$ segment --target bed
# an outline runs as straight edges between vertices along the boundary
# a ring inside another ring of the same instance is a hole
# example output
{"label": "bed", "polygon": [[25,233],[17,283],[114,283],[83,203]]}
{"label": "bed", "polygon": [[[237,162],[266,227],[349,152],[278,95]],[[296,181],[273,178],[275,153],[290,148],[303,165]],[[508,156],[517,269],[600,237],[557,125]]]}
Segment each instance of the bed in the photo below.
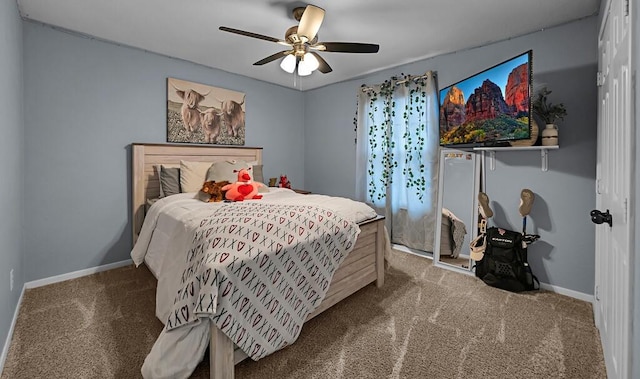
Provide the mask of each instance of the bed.
{"label": "bed", "polygon": [[[214,162],[233,159],[262,164],[262,149],[245,147],[221,147],[163,144],[131,144],[132,166],[132,220],[133,240],[136,246],[142,230],[147,210],[151,218],[151,212],[168,205],[159,205],[154,209],[149,207],[149,199],[157,199],[160,193],[160,185],[156,166],[161,164],[166,165],[177,164],[181,161],[202,162]],[[383,217],[375,215],[358,223],[359,231],[351,251],[339,265],[333,274],[325,296],[314,310],[307,315],[306,322],[365,286],[375,282],[379,288],[384,284],[384,252],[388,244],[385,238]],[[207,324],[209,336],[209,355],[211,370],[211,378],[234,378],[234,365],[248,356],[235,347],[235,343],[211,321]],[[191,206],[192,200],[184,199],[185,195],[169,196],[183,202],[179,209],[186,209]],[[306,196],[290,192],[281,194],[299,203]],[[152,271],[158,278],[158,264]],[[265,196],[265,206],[270,202],[269,196]],[[306,202],[312,203],[314,197],[308,197]],[[153,243],[153,238],[148,243]]]}

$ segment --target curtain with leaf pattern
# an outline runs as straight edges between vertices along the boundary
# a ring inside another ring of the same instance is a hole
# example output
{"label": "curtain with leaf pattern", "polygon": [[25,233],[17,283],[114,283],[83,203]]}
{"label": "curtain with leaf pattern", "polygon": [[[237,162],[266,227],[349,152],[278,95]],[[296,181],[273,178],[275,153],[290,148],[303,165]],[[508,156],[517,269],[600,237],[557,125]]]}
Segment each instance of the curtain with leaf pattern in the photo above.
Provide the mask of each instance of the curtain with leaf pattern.
{"label": "curtain with leaf pattern", "polygon": [[386,224],[392,242],[425,251],[433,251],[437,202],[438,138],[438,109],[437,90],[434,72],[429,72],[417,79],[408,76],[390,79],[381,84],[363,90],[359,93],[357,127],[356,193],[359,200],[369,203],[381,214],[386,216]]}

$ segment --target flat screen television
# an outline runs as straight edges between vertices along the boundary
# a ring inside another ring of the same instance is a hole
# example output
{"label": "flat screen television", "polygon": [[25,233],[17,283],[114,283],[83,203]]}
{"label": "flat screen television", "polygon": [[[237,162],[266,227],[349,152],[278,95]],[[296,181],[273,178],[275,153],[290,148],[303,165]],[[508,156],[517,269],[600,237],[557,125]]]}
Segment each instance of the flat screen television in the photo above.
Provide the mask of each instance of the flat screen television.
{"label": "flat screen television", "polygon": [[532,54],[530,50],[440,90],[439,91],[439,134],[441,146],[471,147],[476,146],[509,146],[509,141],[529,139],[531,135]]}

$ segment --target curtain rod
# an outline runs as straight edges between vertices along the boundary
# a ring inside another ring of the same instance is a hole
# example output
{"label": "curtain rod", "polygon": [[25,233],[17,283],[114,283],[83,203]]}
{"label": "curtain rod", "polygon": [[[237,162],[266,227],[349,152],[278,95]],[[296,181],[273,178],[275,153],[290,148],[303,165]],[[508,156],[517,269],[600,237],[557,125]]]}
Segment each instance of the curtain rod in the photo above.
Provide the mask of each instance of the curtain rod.
{"label": "curtain rod", "polygon": [[[394,83],[397,87],[397,85],[405,83],[411,80],[415,81],[418,80],[426,78],[430,75],[437,76],[435,75],[437,74],[432,71],[427,71],[425,74],[416,76],[410,76],[412,75],[407,76],[407,79],[399,80]],[[367,86],[363,85],[360,90],[363,92],[374,90],[374,88],[372,87]],[[392,80],[395,80],[394,77],[392,77]]]}

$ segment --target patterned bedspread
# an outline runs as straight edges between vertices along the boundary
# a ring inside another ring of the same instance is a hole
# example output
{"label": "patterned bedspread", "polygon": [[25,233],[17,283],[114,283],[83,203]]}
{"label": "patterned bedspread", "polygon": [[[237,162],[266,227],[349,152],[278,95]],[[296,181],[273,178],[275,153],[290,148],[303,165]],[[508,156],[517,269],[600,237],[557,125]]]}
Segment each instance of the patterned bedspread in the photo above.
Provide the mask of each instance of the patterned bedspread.
{"label": "patterned bedspread", "polygon": [[222,205],[200,221],[193,231],[189,249],[184,257],[180,287],[176,290],[174,304],[165,326],[167,331],[197,324],[209,318],[241,349],[255,361],[294,342],[306,318],[323,300],[335,271],[353,247],[360,230],[356,223],[342,218],[333,211],[313,205],[291,205],[248,202]]}

